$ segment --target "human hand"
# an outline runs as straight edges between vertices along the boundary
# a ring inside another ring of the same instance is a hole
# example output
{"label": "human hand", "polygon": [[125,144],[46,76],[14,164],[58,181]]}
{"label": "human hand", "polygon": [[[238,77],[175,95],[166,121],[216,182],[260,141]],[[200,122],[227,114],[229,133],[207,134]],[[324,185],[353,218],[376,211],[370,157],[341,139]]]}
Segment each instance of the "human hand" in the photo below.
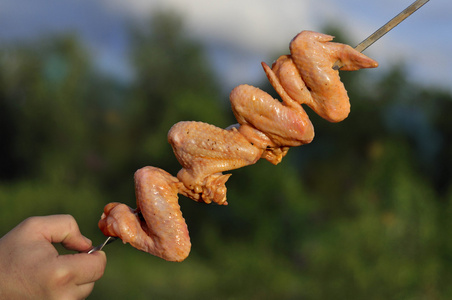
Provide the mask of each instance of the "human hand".
{"label": "human hand", "polygon": [[102,277],[106,264],[106,254],[102,251],[97,251],[90,254],[82,253],[60,255],[51,243],[61,243],[66,249],[78,251],[86,251],[92,248],[92,242],[82,235],[74,218],[69,215],[53,215],[44,217],[32,217],[25,220],[0,239],[0,299],[84,299],[90,294],[94,286],[94,282]]}

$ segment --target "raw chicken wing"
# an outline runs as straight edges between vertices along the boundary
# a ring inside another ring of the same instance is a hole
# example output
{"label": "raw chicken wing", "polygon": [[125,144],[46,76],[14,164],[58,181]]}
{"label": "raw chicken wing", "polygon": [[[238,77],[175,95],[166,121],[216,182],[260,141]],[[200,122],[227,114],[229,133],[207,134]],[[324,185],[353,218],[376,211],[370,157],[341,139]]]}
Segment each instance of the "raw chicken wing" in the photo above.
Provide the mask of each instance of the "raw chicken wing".
{"label": "raw chicken wing", "polygon": [[226,182],[231,175],[223,172],[254,164],[261,158],[265,159],[277,165],[292,147],[310,143],[314,137],[314,128],[302,106],[304,103],[323,118],[331,122],[338,122],[348,117],[350,105],[346,90],[339,77],[339,71],[331,69],[333,65],[338,59],[344,66],[341,70],[354,70],[377,67],[378,63],[347,45],[331,42],[332,36],[310,31],[303,31],[294,38],[290,44],[290,55],[284,55],[278,58],[271,68],[267,64],[261,63],[270,82],[281,98],[281,102],[267,93],[251,85],[241,85],[233,89],[230,95],[231,106],[238,123],[225,129],[201,122],[188,121],[176,123],[168,132],[168,140],[182,168],[175,177],[163,170],[153,167],[144,167],[135,173],[135,185],[137,206],[135,210],[123,204],[111,203],[107,205],[98,225],[105,235],[120,237],[124,243],[130,243],[133,247],[170,261],[182,261],[188,256],[191,246],[187,227],[178,203],[178,193],[197,201],[208,203],[214,202],[220,205],[226,205]]}

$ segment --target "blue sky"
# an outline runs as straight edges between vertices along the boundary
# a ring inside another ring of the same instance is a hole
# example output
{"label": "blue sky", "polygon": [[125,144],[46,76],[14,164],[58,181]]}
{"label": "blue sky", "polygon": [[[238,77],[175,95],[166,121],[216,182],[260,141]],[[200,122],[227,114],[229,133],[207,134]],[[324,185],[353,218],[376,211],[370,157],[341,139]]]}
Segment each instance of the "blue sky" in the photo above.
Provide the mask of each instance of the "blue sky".
{"label": "blue sky", "polygon": [[[127,0],[1,0],[0,5],[0,47],[14,40],[28,40],[68,32],[76,32],[83,38],[99,64],[104,70],[122,76],[130,76],[126,61],[127,45],[126,24],[145,21],[154,10],[161,8],[176,10],[184,16],[188,34],[203,42],[209,51],[209,56],[226,90],[242,83],[255,83],[263,77],[260,61],[272,62],[278,55],[287,54],[289,41],[301,30],[320,30],[325,23],[333,22],[345,29],[352,41],[358,43],[410,4],[413,0],[227,0]],[[428,3],[365,52],[380,63],[380,68],[375,70],[376,74],[400,61],[407,62],[411,79],[427,84],[437,84],[452,89],[452,11],[452,0],[431,0]]]}

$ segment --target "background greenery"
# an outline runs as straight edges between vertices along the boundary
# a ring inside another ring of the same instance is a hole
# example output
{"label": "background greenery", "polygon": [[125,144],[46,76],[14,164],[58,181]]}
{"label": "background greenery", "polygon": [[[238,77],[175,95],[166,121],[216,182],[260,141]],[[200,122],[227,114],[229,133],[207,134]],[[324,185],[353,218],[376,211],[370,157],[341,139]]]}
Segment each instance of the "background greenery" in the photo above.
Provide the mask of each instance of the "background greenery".
{"label": "background greenery", "polygon": [[[96,285],[91,299],[448,299],[452,297],[452,243],[450,236],[452,201],[451,185],[452,171],[452,98],[445,88],[424,86],[409,81],[402,62],[378,77],[370,70],[341,74],[351,98],[352,111],[348,119],[338,124],[330,124],[309,112],[316,130],[316,137],[311,144],[292,150],[278,167],[262,160],[253,166],[234,171],[228,183],[228,206],[202,205],[181,196],[180,203],[189,228],[193,246],[189,258],[181,263],[167,262],[117,242],[107,247],[108,263],[105,275]],[[99,244],[104,238],[96,226],[104,205],[115,200],[134,206],[133,172],[144,165],[156,166],[175,174],[180,168],[166,139],[167,130],[180,120],[199,120],[223,127],[235,122],[227,101],[228,95],[221,92],[221,79],[215,77],[200,43],[188,37],[179,17],[165,13],[154,16],[148,26],[131,30],[132,49],[131,56],[136,76],[132,82],[120,82],[97,71],[82,43],[74,36],[63,36],[2,49],[0,59],[0,236],[28,216],[68,213],[76,218],[83,233]],[[323,31],[341,38],[341,34],[331,27]],[[263,76],[262,88],[271,91]]]}

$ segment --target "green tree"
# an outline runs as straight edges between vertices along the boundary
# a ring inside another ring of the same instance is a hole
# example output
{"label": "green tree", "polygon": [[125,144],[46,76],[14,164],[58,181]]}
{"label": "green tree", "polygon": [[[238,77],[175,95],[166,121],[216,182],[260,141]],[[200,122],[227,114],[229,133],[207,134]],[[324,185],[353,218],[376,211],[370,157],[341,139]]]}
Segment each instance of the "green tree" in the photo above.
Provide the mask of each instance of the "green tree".
{"label": "green tree", "polygon": [[111,137],[112,148],[107,155],[111,163],[109,170],[105,175],[109,187],[115,187],[115,196],[119,202],[125,199],[133,199],[131,184],[132,175],[137,169],[147,165],[159,167],[175,175],[180,167],[167,140],[167,134],[172,125],[180,121],[191,120],[207,122],[222,127],[229,125],[227,119],[224,115],[220,101],[219,88],[201,44],[189,37],[179,16],[168,12],[156,12],[147,24],[131,28],[131,55],[130,60],[134,70],[134,80],[131,85],[126,87],[121,111],[117,115],[117,134]]}
{"label": "green tree", "polygon": [[132,88],[133,98],[130,105],[133,109],[129,121],[131,129],[140,139],[136,142],[139,146],[135,151],[142,154],[138,157],[151,158],[155,157],[160,160],[164,157],[168,160],[168,147],[161,146],[166,139],[166,134],[172,125],[182,120],[193,120],[206,122],[221,127],[229,125],[221,110],[218,86],[203,49],[199,42],[193,41],[185,31],[180,17],[171,13],[166,12],[153,15],[150,25],[134,30],[132,42],[132,61],[136,71],[136,79]]}
{"label": "green tree", "polygon": [[6,142],[12,171],[17,173],[20,178],[35,176],[51,177],[58,179],[77,181],[85,171],[87,157],[90,151],[90,132],[93,128],[87,121],[98,95],[93,84],[93,73],[86,53],[74,37],[62,37],[49,43],[45,41],[31,48],[20,47],[10,51],[3,51],[1,65],[1,104],[4,108],[5,120],[3,134],[9,137]]}

